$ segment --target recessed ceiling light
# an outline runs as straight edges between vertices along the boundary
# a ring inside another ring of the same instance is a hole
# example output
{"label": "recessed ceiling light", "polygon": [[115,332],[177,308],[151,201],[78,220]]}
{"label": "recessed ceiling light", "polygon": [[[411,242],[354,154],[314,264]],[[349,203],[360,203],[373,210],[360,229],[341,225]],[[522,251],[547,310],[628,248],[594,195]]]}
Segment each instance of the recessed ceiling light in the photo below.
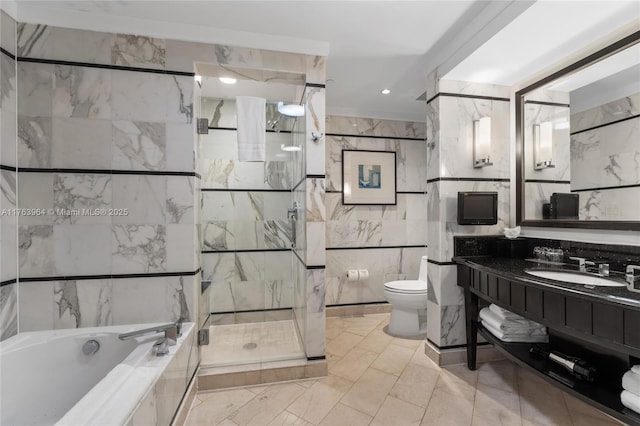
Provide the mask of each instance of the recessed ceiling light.
{"label": "recessed ceiling light", "polygon": [[381,93],[385,95],[390,94],[391,92],[391,90],[389,89],[384,89],[380,91],[382,92]]}
{"label": "recessed ceiling light", "polygon": [[237,81],[237,79],[229,77],[219,77],[219,79],[222,83],[227,84],[235,84]]}

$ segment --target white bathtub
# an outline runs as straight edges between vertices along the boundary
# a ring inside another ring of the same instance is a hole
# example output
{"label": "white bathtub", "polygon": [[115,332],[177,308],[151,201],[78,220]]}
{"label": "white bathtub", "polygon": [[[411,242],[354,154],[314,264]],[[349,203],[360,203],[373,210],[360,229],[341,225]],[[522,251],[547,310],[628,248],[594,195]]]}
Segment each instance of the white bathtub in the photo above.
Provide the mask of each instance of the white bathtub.
{"label": "white bathtub", "polygon": [[[139,401],[129,404],[115,404],[117,398],[127,398],[128,386],[126,381],[120,383],[121,387],[111,395],[112,400],[96,397],[96,392],[91,393],[91,402],[83,398],[97,384],[102,391],[111,381],[105,378],[114,367],[128,371],[152,372],[155,377],[149,377],[144,387],[132,390],[138,400],[142,399],[160,377],[187,337],[192,340],[193,323],[185,323],[177,345],[171,347],[169,355],[158,357],[152,353],[152,345],[161,334],[153,334],[124,341],[118,340],[118,334],[152,326],[146,324],[20,333],[0,343],[0,425],[51,425],[57,422],[74,407],[75,420],[85,415],[77,408],[88,409],[88,416],[95,414],[96,408],[118,406],[127,412],[109,412],[110,418],[127,419],[131,418]],[[81,348],[89,339],[100,342],[100,349],[93,355],[84,355]],[[98,395],[112,394],[109,390]]]}

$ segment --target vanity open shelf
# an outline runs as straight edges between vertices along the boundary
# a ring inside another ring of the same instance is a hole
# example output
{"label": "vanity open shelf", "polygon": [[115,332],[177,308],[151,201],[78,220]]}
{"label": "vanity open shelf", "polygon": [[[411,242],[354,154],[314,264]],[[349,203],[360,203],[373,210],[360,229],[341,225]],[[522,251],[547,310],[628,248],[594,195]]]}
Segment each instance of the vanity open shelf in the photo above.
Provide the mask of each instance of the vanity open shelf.
{"label": "vanity open shelf", "polygon": [[[526,274],[525,269],[531,268],[531,263],[519,258],[505,258],[489,256],[456,256],[458,285],[464,289],[465,303],[467,350],[467,365],[472,370],[476,368],[476,351],[478,333],[491,343],[508,358],[552,384],[627,424],[640,426],[640,415],[624,407],[620,401],[622,375],[633,365],[640,364],[640,295],[630,292],[624,287],[592,287],[579,284],[563,283]],[[549,343],[543,347],[585,359],[597,367],[600,374],[594,383],[579,380],[561,367],[550,361],[536,358],[529,353],[532,343],[507,343],[498,339],[479,323],[479,309],[492,303],[548,327],[550,336]]]}
{"label": "vanity open shelf", "polygon": [[[590,383],[576,379],[559,366],[551,361],[532,357],[529,352],[532,343],[509,343],[500,341],[481,325],[477,324],[478,332],[508,359],[532,372],[537,376],[551,383],[566,392],[592,405],[610,415],[632,425],[640,425],[640,415],[624,407],[620,401],[620,390],[611,385],[606,387],[599,383]],[[549,350],[549,344],[536,344]]]}

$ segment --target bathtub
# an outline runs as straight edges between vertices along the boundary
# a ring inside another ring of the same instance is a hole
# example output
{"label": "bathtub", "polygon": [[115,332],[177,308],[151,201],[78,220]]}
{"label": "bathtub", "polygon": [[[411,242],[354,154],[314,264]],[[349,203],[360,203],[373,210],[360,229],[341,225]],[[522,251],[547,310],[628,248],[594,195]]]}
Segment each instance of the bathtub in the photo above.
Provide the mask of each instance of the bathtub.
{"label": "bathtub", "polygon": [[[146,324],[20,333],[0,343],[0,425],[53,425],[62,419],[73,418],[72,423],[87,423],[78,419],[92,419],[91,424],[115,424],[127,424],[133,416],[138,405],[161,376],[181,348],[192,343],[194,323],[184,323],[183,332],[176,345],[171,347],[169,355],[159,357],[152,353],[152,345],[161,334],[151,334],[124,341],[118,339],[118,334],[149,327],[153,324]],[[101,348],[93,355],[83,355],[82,347],[88,340],[96,340]],[[145,381],[138,380],[140,372],[144,373]],[[121,376],[114,382],[115,372]]]}

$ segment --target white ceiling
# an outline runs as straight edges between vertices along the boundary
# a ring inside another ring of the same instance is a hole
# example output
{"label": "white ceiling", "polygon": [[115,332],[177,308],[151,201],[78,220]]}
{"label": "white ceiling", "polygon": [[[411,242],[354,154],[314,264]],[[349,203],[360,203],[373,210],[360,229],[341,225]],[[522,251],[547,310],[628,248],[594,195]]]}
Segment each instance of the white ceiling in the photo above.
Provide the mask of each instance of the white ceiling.
{"label": "white ceiling", "polygon": [[[20,21],[113,32],[119,32],[195,41],[200,41],[308,54],[327,55],[327,114],[425,121],[424,103],[414,100],[424,92],[427,73],[439,65],[447,72],[459,63],[449,77],[467,80],[480,70],[486,75],[493,69],[501,70],[506,77],[493,83],[506,84],[531,74],[541,60],[550,61],[602,36],[632,15],[640,16],[636,8],[640,2],[541,1],[530,7],[533,1],[393,1],[321,1],[313,0],[291,1],[121,1],[45,1],[17,0],[16,10]],[[562,3],[562,7],[549,15],[550,5]],[[386,96],[380,94],[381,88],[390,88],[392,93]],[[15,6],[11,0],[2,0],[3,9],[8,2]],[[506,26],[507,33],[499,32]]]}

